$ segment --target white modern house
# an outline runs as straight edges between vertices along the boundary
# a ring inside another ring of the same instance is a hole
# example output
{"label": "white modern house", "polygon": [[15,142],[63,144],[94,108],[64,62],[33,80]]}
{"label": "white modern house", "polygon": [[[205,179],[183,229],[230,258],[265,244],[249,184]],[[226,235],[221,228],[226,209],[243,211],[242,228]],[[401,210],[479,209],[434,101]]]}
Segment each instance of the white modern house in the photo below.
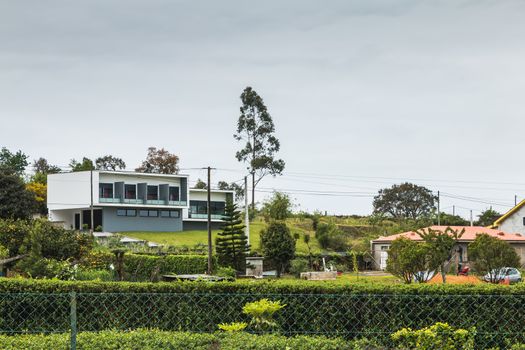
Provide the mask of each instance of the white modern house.
{"label": "white modern house", "polygon": [[[188,186],[189,176],[178,174],[173,175],[114,171],[88,171],[53,174],[48,175],[48,193],[47,203],[50,221],[63,224],[67,228],[79,229],[91,226],[91,203],[93,203],[93,225],[95,229],[100,226],[104,231],[114,232],[131,231],[159,231],[172,232],[187,229],[205,229],[207,219],[206,190],[190,190]],[[211,204],[213,221],[216,225],[220,224],[227,199],[233,199],[233,191],[213,191]],[[206,199],[202,207],[202,195]],[[195,199],[190,198],[194,195]]]}

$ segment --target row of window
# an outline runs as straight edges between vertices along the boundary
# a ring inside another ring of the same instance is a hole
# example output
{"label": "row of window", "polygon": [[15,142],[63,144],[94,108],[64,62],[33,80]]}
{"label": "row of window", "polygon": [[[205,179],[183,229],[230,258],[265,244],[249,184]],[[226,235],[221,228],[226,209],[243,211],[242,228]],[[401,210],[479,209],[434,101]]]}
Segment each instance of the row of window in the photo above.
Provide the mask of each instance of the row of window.
{"label": "row of window", "polygon": [[[114,198],[114,183],[99,183],[99,198]],[[137,199],[137,184],[124,184],[124,199]],[[155,185],[147,185],[146,196],[147,200],[159,200],[159,186]],[[168,201],[180,201],[180,194],[179,187],[173,186],[169,186]]]}
{"label": "row of window", "polygon": [[[193,214],[207,214],[207,201],[202,201],[190,200],[190,213]],[[212,215],[224,215],[225,211],[225,202],[221,202],[211,201],[210,204],[210,210]]]}
{"label": "row of window", "polygon": [[158,217],[169,218],[180,218],[180,211],[172,210],[149,210],[143,209],[139,210],[133,209],[117,209],[117,216],[136,217],[138,212],[138,217]]}

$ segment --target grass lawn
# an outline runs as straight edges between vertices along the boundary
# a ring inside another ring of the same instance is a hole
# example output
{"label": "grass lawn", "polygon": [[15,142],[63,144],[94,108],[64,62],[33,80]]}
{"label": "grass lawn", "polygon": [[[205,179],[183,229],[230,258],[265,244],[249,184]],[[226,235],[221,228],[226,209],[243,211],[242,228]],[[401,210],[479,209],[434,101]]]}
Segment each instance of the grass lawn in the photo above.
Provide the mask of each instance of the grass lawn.
{"label": "grass lawn", "polygon": [[[179,246],[193,246],[200,243],[203,244],[207,244],[207,230],[196,230],[194,231],[166,232],[119,232],[123,235],[166,245]],[[315,240],[313,232],[308,231],[304,228],[298,227],[288,222],[292,234],[296,233],[300,233],[300,238],[297,242],[297,252],[308,253],[308,249],[303,240],[304,233],[309,233],[311,237],[310,245],[312,249],[312,252],[319,252],[320,250],[317,240]],[[255,221],[250,224],[250,242],[252,251],[258,251],[260,248],[260,233],[267,225],[261,221]],[[219,230],[212,231],[213,241],[215,241],[215,238]]]}

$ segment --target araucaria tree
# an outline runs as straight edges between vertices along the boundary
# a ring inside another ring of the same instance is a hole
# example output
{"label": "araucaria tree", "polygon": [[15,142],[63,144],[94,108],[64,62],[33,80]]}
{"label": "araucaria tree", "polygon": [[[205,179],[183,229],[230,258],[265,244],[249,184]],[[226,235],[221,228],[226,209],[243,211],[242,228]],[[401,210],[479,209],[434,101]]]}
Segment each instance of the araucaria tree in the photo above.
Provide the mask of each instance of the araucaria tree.
{"label": "araucaria tree", "polygon": [[281,174],[285,166],[285,162],[281,159],[276,159],[275,156],[280,148],[280,141],[274,136],[275,128],[273,121],[261,97],[250,87],[246,87],[240,97],[242,102],[240,109],[241,114],[238,120],[237,131],[234,137],[236,140],[245,142],[244,147],[236,153],[236,157],[239,162],[247,163],[252,179],[252,209],[255,209],[255,189],[258,184],[265,176],[270,175],[275,176]]}
{"label": "araucaria tree", "polygon": [[277,268],[277,277],[279,277],[284,269],[293,258],[295,254],[296,244],[295,240],[292,236],[289,229],[284,222],[279,222],[275,221],[270,223],[267,228],[261,232],[261,245],[264,255],[275,263]]}
{"label": "araucaria tree", "polygon": [[235,269],[238,273],[243,271],[245,268],[245,264],[246,256],[249,252],[249,247],[247,238],[244,231],[245,225],[242,224],[241,213],[237,208],[237,205],[233,203],[230,199],[226,204],[225,209],[225,213],[223,217],[224,221],[216,239],[215,246],[218,261],[221,266],[229,266]]}
{"label": "araucaria tree", "polygon": [[141,166],[135,169],[138,172],[150,173],[171,174],[177,174],[179,170],[178,166],[179,158],[178,156],[169,152],[163,148],[158,149],[154,147],[149,147],[147,156],[146,160],[142,162]]}
{"label": "araucaria tree", "polygon": [[514,248],[508,243],[495,237],[492,237],[486,234],[479,234],[476,238],[468,247],[469,260],[473,262],[473,266],[478,273],[482,275],[488,274],[490,283],[498,283],[502,277],[500,272],[502,267],[520,267],[520,259]]}
{"label": "araucaria tree", "polygon": [[400,185],[395,185],[390,188],[381,189],[373,201],[374,213],[391,217],[395,219],[412,219],[414,220],[430,216],[435,208],[435,202],[438,198],[432,194],[432,191],[424,187],[409,183],[405,183]]}

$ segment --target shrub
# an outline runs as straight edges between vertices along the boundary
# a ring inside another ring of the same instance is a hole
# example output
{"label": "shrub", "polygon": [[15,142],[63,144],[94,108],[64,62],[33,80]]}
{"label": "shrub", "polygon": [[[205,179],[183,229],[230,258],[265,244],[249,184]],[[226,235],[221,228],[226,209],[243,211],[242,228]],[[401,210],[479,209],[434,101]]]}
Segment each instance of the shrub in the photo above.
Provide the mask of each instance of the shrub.
{"label": "shrub", "polygon": [[235,279],[236,275],[236,271],[234,268],[230,267],[219,267],[217,270],[216,275],[220,277],[224,277],[228,278]]}
{"label": "shrub", "polygon": [[473,350],[475,341],[476,331],[475,326],[467,330],[463,329],[455,329],[447,324],[439,322],[431,326],[418,330],[413,330],[409,328],[405,328],[398,331],[391,335],[392,340],[395,342],[398,348],[405,349],[434,350],[432,349],[449,350],[454,350],[458,349],[469,350]]}
{"label": "shrub", "polygon": [[345,235],[339,230],[335,224],[331,223],[320,223],[315,232],[315,236],[318,241],[320,246],[325,249],[331,249],[337,251],[346,251],[349,247]]}
{"label": "shrub", "polygon": [[76,280],[81,281],[115,281],[114,272],[109,270],[101,270],[93,269],[79,268],[76,275]]}
{"label": "shrub", "polygon": [[[156,330],[136,330],[125,332],[115,330],[99,332],[80,332],[77,337],[77,348],[85,350],[111,350],[115,349],[124,350],[153,350],[162,349],[181,350],[242,349],[263,350],[286,349],[319,350],[344,350],[375,349],[369,341],[364,340],[352,341],[346,341],[340,338],[328,338],[320,336],[297,336],[289,338],[277,335],[255,335],[242,332],[224,332],[211,334],[207,333],[172,332]],[[20,335],[12,336],[0,335],[0,343],[3,350],[17,350],[68,349],[70,343],[69,334],[54,334],[48,335],[37,334],[33,335]]]}
{"label": "shrub", "polygon": [[19,251],[22,246],[24,241],[30,234],[31,226],[28,221],[22,220],[0,219],[0,244],[6,248],[9,252],[11,256],[15,256],[19,254]]}
{"label": "shrub", "polygon": [[391,245],[388,254],[387,267],[387,271],[398,277],[402,278],[405,283],[412,283],[415,279],[419,282],[425,282],[424,275],[419,272],[430,270],[437,268],[433,262],[430,253],[431,247],[426,243],[416,242],[403,236],[394,240]]}
{"label": "shrub", "polygon": [[271,301],[265,298],[258,301],[247,303],[243,308],[243,313],[244,313],[252,317],[250,324],[254,330],[261,331],[267,331],[276,329],[278,326],[277,322],[274,321],[273,317],[275,313],[285,307],[280,301]]}
{"label": "shrub", "polygon": [[307,260],[303,259],[295,259],[290,262],[290,271],[294,276],[299,277],[301,272],[309,271],[308,270],[308,268],[309,264]]}
{"label": "shrub", "polygon": [[226,332],[237,332],[242,331],[247,327],[247,323],[243,322],[234,322],[230,323],[222,323],[218,325],[218,328]]}

